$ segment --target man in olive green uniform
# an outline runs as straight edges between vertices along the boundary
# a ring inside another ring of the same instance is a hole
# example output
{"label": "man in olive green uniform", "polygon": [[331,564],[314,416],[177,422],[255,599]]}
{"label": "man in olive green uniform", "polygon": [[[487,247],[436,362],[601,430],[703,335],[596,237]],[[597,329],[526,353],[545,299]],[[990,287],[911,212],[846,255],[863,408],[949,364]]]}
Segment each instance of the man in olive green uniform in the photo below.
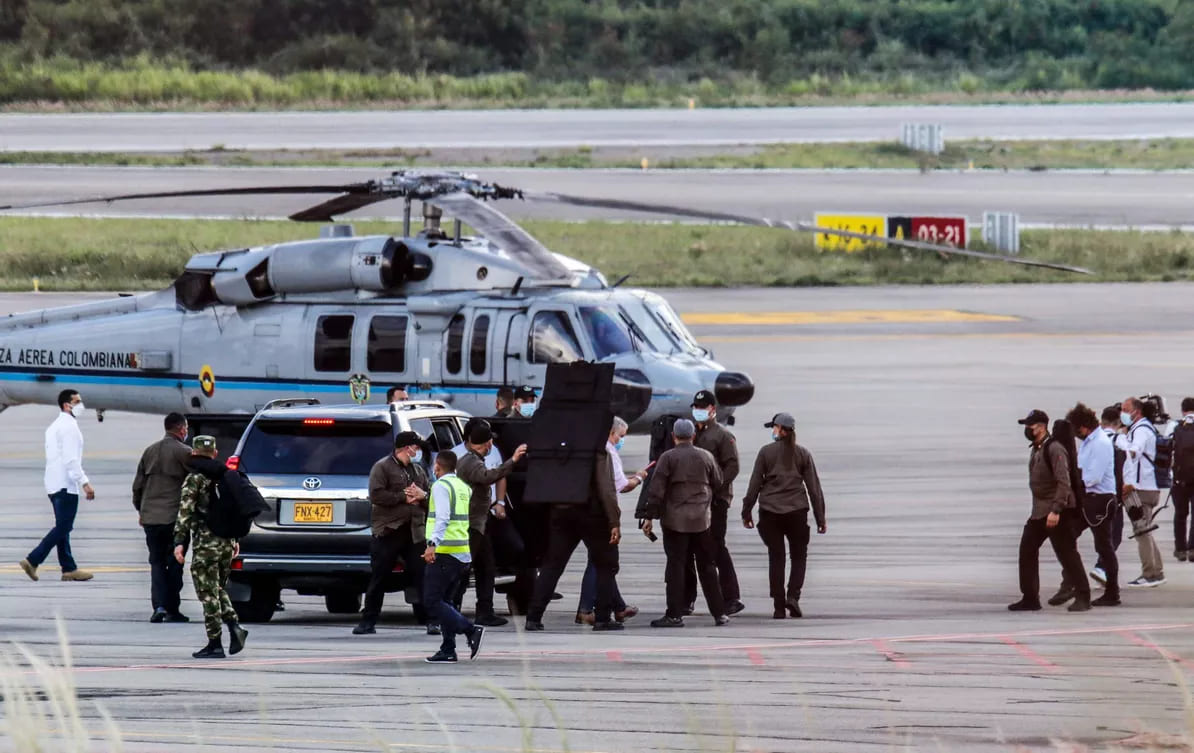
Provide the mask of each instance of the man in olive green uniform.
{"label": "man in olive green uniform", "polygon": [[186,550],[189,544],[192,551],[191,572],[196,593],[202,605],[208,645],[192,654],[194,658],[225,658],[221,637],[221,620],[228,625],[230,638],[230,653],[235,655],[242,650],[248,633],[239,626],[238,618],[226,590],[233,558],[238,554],[239,546],[235,540],[218,537],[209,528],[206,521],[214,486],[227,470],[216,459],[216,443],[214,437],[202,435],[194,438],[192,471],[183,482],[180,507],[175,530],[175,557],[180,564],[184,563]]}
{"label": "man in olive green uniform", "polygon": [[[714,541],[716,566],[727,615],[737,614],[745,608],[740,598],[740,588],[733,561],[726,544],[728,514],[733,494],[732,483],[739,473],[739,456],[734,436],[716,421],[717,403],[714,393],[708,390],[701,390],[695,394],[691,407],[697,432],[693,445],[712,453],[722,475],[722,485],[714,490],[711,505],[711,534]],[[694,553],[688,563],[685,575],[685,596],[688,605],[687,614],[694,613],[698,581]]]}

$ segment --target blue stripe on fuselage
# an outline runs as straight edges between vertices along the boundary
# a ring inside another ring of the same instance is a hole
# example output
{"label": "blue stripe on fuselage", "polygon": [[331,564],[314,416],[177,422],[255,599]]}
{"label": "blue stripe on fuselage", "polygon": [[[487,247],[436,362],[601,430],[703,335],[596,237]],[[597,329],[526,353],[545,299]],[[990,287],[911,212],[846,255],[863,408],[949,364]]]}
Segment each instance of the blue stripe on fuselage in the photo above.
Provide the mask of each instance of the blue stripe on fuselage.
{"label": "blue stripe on fuselage", "polygon": [[[0,381],[11,381],[40,383],[59,382],[74,384],[108,385],[181,389],[189,383],[195,382],[197,387],[197,379],[183,379],[176,376],[165,377],[145,375],[101,375],[64,372],[45,373],[8,371],[0,371]],[[284,390],[333,393],[348,390],[348,382],[292,382],[280,380],[256,380],[244,377],[229,377],[222,379],[217,377],[216,390]],[[495,391],[499,385],[489,386],[469,386],[439,385],[426,392],[417,389],[407,390],[412,394],[429,394],[433,392],[443,392],[461,394],[489,394]],[[402,380],[397,380],[397,384],[402,384]]]}

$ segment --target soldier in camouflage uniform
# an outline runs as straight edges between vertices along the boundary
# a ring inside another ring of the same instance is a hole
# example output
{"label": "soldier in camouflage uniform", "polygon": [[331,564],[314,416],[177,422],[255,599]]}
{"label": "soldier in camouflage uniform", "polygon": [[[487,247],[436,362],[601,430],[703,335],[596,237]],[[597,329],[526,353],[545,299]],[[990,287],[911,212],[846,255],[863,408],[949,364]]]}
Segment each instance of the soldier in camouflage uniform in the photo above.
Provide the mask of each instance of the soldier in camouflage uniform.
{"label": "soldier in camouflage uniform", "polygon": [[191,572],[196,593],[202,604],[208,644],[192,654],[194,658],[225,658],[221,637],[221,619],[228,625],[230,638],[230,654],[236,654],[242,651],[248,632],[239,626],[237,616],[226,590],[232,559],[238,554],[239,546],[235,540],[218,537],[208,527],[206,519],[214,485],[226,470],[216,459],[216,442],[212,436],[196,436],[193,441],[192,472],[184,479],[181,496],[181,503],[175,530],[175,556],[180,564],[184,562],[186,547],[191,543],[192,553]]}

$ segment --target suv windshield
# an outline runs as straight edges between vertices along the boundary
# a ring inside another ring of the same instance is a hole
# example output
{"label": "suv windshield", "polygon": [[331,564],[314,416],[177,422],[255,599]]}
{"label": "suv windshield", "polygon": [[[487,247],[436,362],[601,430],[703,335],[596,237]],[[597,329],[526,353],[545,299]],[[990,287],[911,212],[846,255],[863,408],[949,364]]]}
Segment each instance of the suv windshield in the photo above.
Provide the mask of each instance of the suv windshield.
{"label": "suv windshield", "polygon": [[326,425],[305,423],[301,420],[264,420],[256,421],[245,441],[240,457],[240,468],[249,473],[280,474],[305,474],[368,475],[374,463],[394,451],[390,423],[382,421],[339,421]]}

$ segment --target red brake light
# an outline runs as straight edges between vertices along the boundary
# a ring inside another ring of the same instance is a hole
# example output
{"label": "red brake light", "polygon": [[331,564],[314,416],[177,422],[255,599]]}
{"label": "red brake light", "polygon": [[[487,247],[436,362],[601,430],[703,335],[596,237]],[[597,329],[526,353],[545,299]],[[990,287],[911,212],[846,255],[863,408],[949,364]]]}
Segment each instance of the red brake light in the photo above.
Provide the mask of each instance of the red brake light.
{"label": "red brake light", "polygon": [[230,570],[234,570],[239,571],[243,570],[244,564],[242,559],[237,558],[232,561]]}
{"label": "red brake light", "polygon": [[302,421],[305,426],[331,426],[335,424],[335,420],[330,418],[307,418]]}
{"label": "red brake light", "polygon": [[239,456],[233,455],[228,458],[226,462],[226,468],[230,470],[239,470]]}

